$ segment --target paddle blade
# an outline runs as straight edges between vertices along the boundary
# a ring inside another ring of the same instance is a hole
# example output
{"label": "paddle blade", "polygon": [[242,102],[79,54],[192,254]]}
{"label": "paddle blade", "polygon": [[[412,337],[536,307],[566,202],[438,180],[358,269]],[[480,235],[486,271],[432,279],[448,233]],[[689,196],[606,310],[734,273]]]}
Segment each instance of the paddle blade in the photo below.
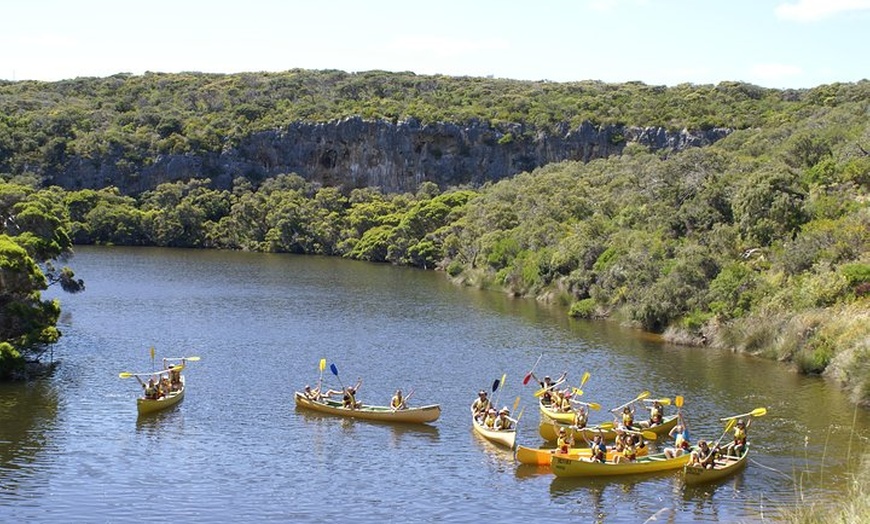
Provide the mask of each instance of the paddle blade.
{"label": "paddle blade", "polygon": [[531,378],[531,373],[528,374],[524,376],[522,383],[523,385],[527,385]]}
{"label": "paddle blade", "polygon": [[504,373],[501,378],[500,383],[502,386],[505,383],[506,379],[506,373]]}
{"label": "paddle blade", "polygon": [[334,376],[335,375],[337,378],[339,374],[338,371],[338,370],[335,364],[333,363],[331,364],[330,365],[330,370]]}
{"label": "paddle blade", "polygon": [[674,402],[677,407],[680,408],[683,406],[684,400],[683,396],[679,395],[678,394],[675,398],[675,402]]}
{"label": "paddle blade", "polygon": [[520,400],[520,396],[517,396],[513,405],[512,411],[514,412],[517,410]]}
{"label": "paddle blade", "polygon": [[580,388],[582,388],[591,376],[589,372],[587,371],[588,372],[584,372],[580,384]]}
{"label": "paddle blade", "polygon": [[492,385],[491,391],[494,393],[498,388],[500,384],[500,380],[499,379],[495,379]]}
{"label": "paddle blade", "polygon": [[648,391],[644,391],[636,398],[636,402],[638,400],[642,400],[647,398],[652,394]]}
{"label": "paddle blade", "polygon": [[326,366],[327,363],[325,358],[323,359],[321,359],[319,363],[319,370],[321,373],[325,370]]}
{"label": "paddle blade", "polygon": [[201,360],[201,357],[197,356],[192,356],[190,357],[186,357],[182,360],[185,360],[189,362],[196,362]]}
{"label": "paddle blade", "polygon": [[546,388],[542,388],[540,389],[534,393],[534,396],[538,398],[542,397],[547,391],[547,389]]}
{"label": "paddle blade", "polygon": [[133,376],[133,374],[129,372],[120,372],[118,377],[123,379],[125,378],[129,378]]}
{"label": "paddle blade", "polygon": [[767,411],[767,409],[763,407],[759,407],[761,408],[757,408],[751,412],[751,416],[756,417],[758,417],[766,415]]}
{"label": "paddle blade", "polygon": [[155,349],[153,345],[150,349],[150,357],[152,361],[154,360],[155,356]]}
{"label": "paddle blade", "polygon": [[725,433],[731,431],[736,424],[736,419],[729,419],[727,423],[725,429]]}
{"label": "paddle blade", "polygon": [[601,405],[597,403],[589,403],[587,404],[590,409],[597,411],[601,409]]}
{"label": "paddle blade", "polygon": [[663,399],[659,399],[659,401],[661,404],[666,406],[671,404],[671,399],[669,398],[661,398]]}
{"label": "paddle blade", "polygon": [[598,425],[598,427],[603,430],[610,430],[614,428],[614,423],[610,422],[604,422]]}
{"label": "paddle blade", "polygon": [[658,436],[657,434],[651,431],[644,431],[641,433],[644,439],[651,440],[655,440],[659,437]]}
{"label": "paddle blade", "polygon": [[583,391],[581,389],[577,388],[572,388],[572,393],[577,396],[581,396],[583,395]]}

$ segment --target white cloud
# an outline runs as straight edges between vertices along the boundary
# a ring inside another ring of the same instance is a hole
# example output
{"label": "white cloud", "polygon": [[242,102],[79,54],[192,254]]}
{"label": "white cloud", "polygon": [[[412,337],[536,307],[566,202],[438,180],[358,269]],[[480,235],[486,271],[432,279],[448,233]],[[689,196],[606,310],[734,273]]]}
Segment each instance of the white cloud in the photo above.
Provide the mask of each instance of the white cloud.
{"label": "white cloud", "polygon": [[770,81],[801,75],[803,71],[800,67],[787,64],[768,63],[764,64],[756,64],[751,69],[751,73],[754,77]]}
{"label": "white cloud", "polygon": [[775,10],[776,15],[780,18],[788,20],[793,20],[801,22],[811,22],[846,12],[870,10],[870,0],[799,0],[795,3],[785,3],[778,5]]}

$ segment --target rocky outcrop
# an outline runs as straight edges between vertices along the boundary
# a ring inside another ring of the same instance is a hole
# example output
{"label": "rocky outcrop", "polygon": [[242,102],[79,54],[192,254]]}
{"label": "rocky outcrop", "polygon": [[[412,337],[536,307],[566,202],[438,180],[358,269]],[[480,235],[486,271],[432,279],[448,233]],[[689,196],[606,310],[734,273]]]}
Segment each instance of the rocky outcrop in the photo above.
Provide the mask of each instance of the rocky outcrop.
{"label": "rocky outcrop", "polygon": [[414,191],[423,181],[431,181],[443,188],[465,184],[478,185],[535,169],[549,163],[572,160],[585,162],[622,153],[627,144],[636,143],[654,150],[680,150],[708,145],[726,136],[731,130],[723,129],[672,132],[658,127],[595,126],[587,122],[576,128],[563,127],[553,134],[536,131],[520,124],[494,126],[484,122],[423,124],[414,119],[395,123],[384,120],[367,121],[357,117],[323,123],[293,122],[285,128],[252,134],[235,146],[203,154],[168,155],[147,159],[138,164],[108,156],[92,159],[72,158],[61,172],[49,174],[50,182],[69,189],[96,188],[115,185],[124,193],[133,194],[153,188],[164,182],[210,177],[216,187],[229,188],[236,177],[245,177],[255,182],[280,174],[295,173],[308,180],[330,186],[357,187],[377,187],[389,192]]}

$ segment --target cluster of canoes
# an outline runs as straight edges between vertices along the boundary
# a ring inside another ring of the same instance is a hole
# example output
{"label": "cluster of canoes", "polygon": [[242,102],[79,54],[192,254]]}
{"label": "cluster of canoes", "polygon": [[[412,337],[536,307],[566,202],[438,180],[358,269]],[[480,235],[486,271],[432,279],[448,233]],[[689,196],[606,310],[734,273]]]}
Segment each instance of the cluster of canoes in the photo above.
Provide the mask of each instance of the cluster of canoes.
{"label": "cluster of canoes", "polygon": [[[537,448],[517,445],[517,428],[522,418],[523,410],[513,419],[507,405],[498,411],[483,389],[470,407],[471,425],[474,432],[493,444],[513,451],[518,464],[547,468],[557,477],[589,477],[639,474],[681,469],[685,483],[689,485],[712,481],[729,476],[746,465],[749,449],[743,417],[758,417],[767,413],[764,407],[748,413],[723,418],[725,430],[714,445],[702,440],[691,446],[682,416],[683,398],[651,398],[647,390],[632,400],[611,410],[615,420],[592,425],[586,423],[590,412],[600,410],[600,404],[578,400],[590,374],[584,374],[579,387],[559,389],[566,374],[553,382],[547,376],[540,382],[530,371],[523,380],[524,385],[533,377],[542,386],[535,394],[540,412],[539,434],[547,444]],[[359,384],[337,390],[320,391],[325,365],[324,359],[320,364],[321,378],[317,387],[295,392],[294,398],[298,407],[329,414],[366,420],[411,423],[432,423],[440,417],[440,405],[409,407],[399,390],[389,406],[366,405],[357,401],[355,395]],[[674,445],[656,453],[650,452],[663,437],[675,437]],[[635,422],[633,418],[638,403],[651,413],[649,419]],[[506,377],[493,382],[492,393],[498,392]],[[734,440],[727,445],[719,446],[732,429]],[[665,406],[677,406],[677,413],[666,415]],[[337,378],[338,372],[334,364],[329,368]],[[520,401],[518,396],[513,406],[515,412]]]}
{"label": "cluster of canoes", "polygon": [[[746,465],[749,450],[744,419],[766,415],[766,408],[758,408],[750,412],[721,419],[727,426],[714,445],[702,440],[691,446],[682,415],[683,398],[651,398],[647,390],[630,401],[610,410],[615,420],[588,425],[589,411],[600,411],[601,404],[579,400],[590,374],[585,372],[578,387],[563,387],[566,373],[553,382],[548,376],[539,381],[531,370],[523,379],[524,386],[533,378],[541,387],[535,393],[540,413],[539,434],[547,444],[537,448],[517,445],[517,429],[523,414],[522,409],[514,419],[506,405],[498,411],[483,389],[470,407],[471,424],[474,432],[493,444],[512,450],[518,464],[546,468],[558,477],[589,477],[623,475],[680,470],[687,485],[712,481],[729,476]],[[320,379],[315,389],[308,386],[293,395],[298,407],[332,415],[373,421],[422,424],[436,422],[442,410],[438,404],[411,407],[408,403],[414,391],[405,396],[398,389],[388,406],[370,405],[357,401],[356,392],[362,382],[336,390],[321,390],[326,362],[324,358],[320,362]],[[142,415],[162,410],[179,403],[184,397],[185,381],[182,371],[188,363],[198,361],[199,357],[163,358],[163,369],[141,373],[120,372],[120,378],[136,377],[143,389],[143,395],[137,399],[137,411]],[[674,445],[656,453],[649,452],[665,436],[674,437]],[[649,420],[634,421],[634,416],[637,403],[649,411]],[[493,382],[491,390],[494,395],[505,383],[505,375]],[[733,429],[733,439],[728,445],[720,446],[723,440]],[[664,407],[674,404],[678,413],[667,415]],[[335,363],[328,368],[341,381]],[[521,400],[518,396],[512,406],[515,412]]]}

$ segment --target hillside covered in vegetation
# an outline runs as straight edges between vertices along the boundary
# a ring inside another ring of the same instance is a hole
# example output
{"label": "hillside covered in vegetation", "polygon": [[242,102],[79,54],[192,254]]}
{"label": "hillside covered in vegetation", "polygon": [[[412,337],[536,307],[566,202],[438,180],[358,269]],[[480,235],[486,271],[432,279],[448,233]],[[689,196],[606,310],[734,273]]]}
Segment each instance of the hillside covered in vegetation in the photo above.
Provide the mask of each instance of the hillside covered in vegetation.
{"label": "hillside covered in vegetation", "polygon": [[[745,351],[792,363],[804,373],[825,373],[848,388],[856,402],[870,402],[870,117],[870,82],[821,86],[812,90],[780,91],[736,83],[671,87],[585,82],[568,84],[390,74],[292,71],[283,74],[126,76],[47,83],[24,82],[0,85],[0,211],[9,241],[23,244],[20,210],[38,201],[57,214],[75,243],[194,247],[319,254],[442,269],[458,282],[564,304],[573,316],[613,319],[658,333],[673,341]],[[413,191],[394,193],[371,187],[320,183],[292,173],[261,179],[237,177],[230,188],[217,187],[206,173],[129,196],[115,188],[68,190],[46,186],[38,167],[103,148],[120,147],[141,161],[177,147],[181,151],[218,147],[296,121],[324,122],[347,117],[463,123],[476,119],[497,126],[522,125],[536,133],[551,133],[592,121],[597,125],[663,126],[668,129],[729,129],[728,135],[711,144],[682,150],[660,150],[626,142],[618,154],[592,160],[556,162],[495,182],[444,187],[424,181]]]}

